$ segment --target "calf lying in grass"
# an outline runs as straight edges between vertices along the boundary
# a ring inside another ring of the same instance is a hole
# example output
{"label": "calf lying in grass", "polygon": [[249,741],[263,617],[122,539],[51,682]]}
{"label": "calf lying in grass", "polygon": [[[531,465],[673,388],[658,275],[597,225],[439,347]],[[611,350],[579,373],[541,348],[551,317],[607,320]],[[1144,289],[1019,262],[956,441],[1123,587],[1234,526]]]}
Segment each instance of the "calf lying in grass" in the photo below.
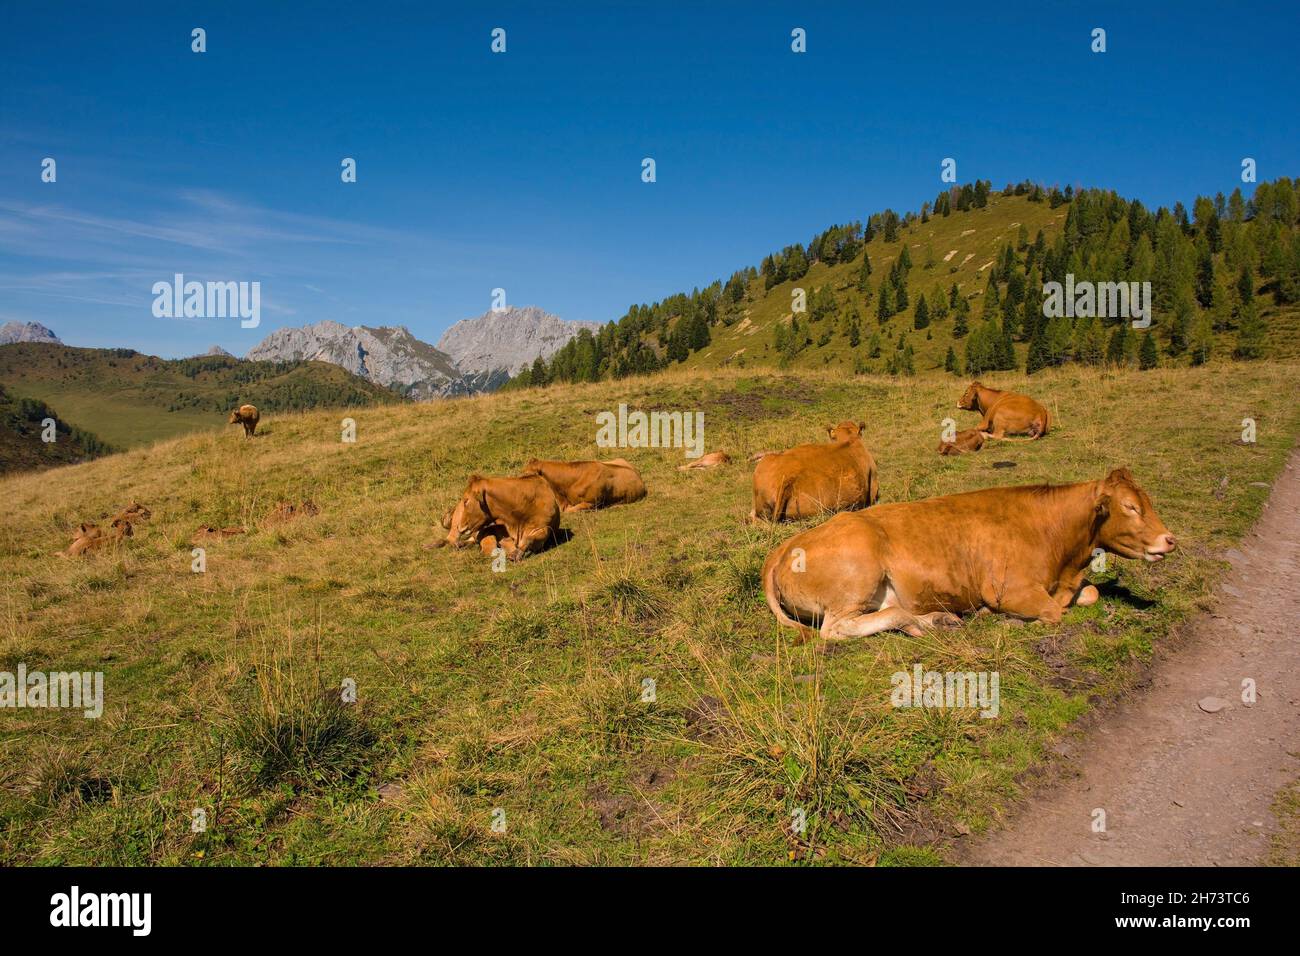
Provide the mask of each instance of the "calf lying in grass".
{"label": "calf lying in grass", "polygon": [[984,434],[977,429],[966,429],[956,433],[952,441],[942,441],[937,452],[942,455],[956,455],[966,453],[978,452],[982,447],[985,441]]}

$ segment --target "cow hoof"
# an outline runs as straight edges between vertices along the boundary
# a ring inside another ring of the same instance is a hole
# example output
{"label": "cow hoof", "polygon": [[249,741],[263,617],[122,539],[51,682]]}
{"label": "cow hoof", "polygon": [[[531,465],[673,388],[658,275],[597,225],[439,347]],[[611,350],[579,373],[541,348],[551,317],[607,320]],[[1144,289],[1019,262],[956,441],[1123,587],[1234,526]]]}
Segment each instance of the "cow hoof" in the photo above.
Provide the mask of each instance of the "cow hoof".
{"label": "cow hoof", "polygon": [[937,627],[944,628],[954,628],[960,626],[961,622],[959,617],[950,613],[941,613],[933,617],[931,624]]}

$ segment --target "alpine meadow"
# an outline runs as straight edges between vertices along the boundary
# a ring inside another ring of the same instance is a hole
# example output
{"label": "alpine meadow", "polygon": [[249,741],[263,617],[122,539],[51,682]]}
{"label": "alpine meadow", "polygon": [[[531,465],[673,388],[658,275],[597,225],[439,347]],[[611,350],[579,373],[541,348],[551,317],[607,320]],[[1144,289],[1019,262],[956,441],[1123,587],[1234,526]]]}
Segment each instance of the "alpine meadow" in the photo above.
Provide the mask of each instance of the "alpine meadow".
{"label": "alpine meadow", "polygon": [[[959,892],[1006,939],[1125,926],[1248,927],[1289,900],[1274,871],[1300,865],[1300,143],[1284,92],[1298,82],[1294,7],[1152,9],[1091,3],[970,10],[649,2],[541,10],[522,5],[170,5],[148,0],[132,10],[14,7],[0,20],[0,876],[12,925],[190,938],[211,906],[222,907],[212,939],[331,941],[384,923],[411,933],[433,927],[432,899],[458,904],[430,868],[602,868],[598,878],[637,867],[783,869],[760,879],[844,879],[826,868],[858,866],[885,914]],[[456,889],[532,928],[542,926],[491,873]]]}

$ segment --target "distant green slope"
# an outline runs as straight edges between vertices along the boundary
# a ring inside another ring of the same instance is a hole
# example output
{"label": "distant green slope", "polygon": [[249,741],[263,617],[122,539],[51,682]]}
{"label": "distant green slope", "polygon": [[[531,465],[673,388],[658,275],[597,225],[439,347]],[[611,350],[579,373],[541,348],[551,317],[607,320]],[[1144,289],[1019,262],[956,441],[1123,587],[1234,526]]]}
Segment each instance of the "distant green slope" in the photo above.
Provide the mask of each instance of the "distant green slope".
{"label": "distant green slope", "polygon": [[[15,396],[0,386],[0,474],[48,467],[85,461],[114,450],[93,435],[67,423],[55,411],[40,400]],[[54,441],[44,441],[47,419],[54,422]]]}
{"label": "distant green slope", "polygon": [[68,421],[116,446],[128,448],[201,429],[222,426],[231,407],[247,402],[257,405],[262,414],[327,407],[354,407],[396,403],[401,399],[389,390],[362,379],[337,366],[321,362],[250,362],[223,355],[167,360],[127,350],[86,349],[35,343],[0,345],[0,379],[12,392],[50,403]]}

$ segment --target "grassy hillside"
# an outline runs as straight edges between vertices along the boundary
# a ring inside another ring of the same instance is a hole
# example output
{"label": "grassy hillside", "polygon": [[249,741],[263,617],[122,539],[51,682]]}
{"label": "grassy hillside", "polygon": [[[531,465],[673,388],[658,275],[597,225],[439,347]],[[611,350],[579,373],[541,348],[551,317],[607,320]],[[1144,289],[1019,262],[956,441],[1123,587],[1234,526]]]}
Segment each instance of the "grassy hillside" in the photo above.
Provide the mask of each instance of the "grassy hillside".
{"label": "grassy hillside", "polygon": [[[1079,365],[1134,367],[1196,365],[1213,358],[1293,360],[1300,356],[1300,202],[1291,179],[1258,184],[1252,197],[1197,197],[1191,206],[1147,210],[1141,203],[1098,189],[1049,193],[1029,183],[992,192],[987,181],[939,195],[945,215],[928,208],[902,216],[890,210],[820,232],[806,245],[797,243],[709,285],[630,308],[618,321],[577,339],[511,381],[510,388],[616,378],[666,367],[746,367],[821,368],[896,374],[955,367],[962,373]],[[1045,303],[1048,282],[1066,284],[1069,276],[1085,283],[1133,282],[1150,284],[1150,333],[1134,330],[1117,315],[1050,315]]]}
{"label": "grassy hillside", "polygon": [[[988,378],[1036,393],[1053,412],[1053,432],[1044,442],[999,444],[961,459],[935,455],[943,419],[975,420],[954,407],[961,385],[940,374],[901,380],[824,370],[688,373],[357,411],[357,443],[341,444],[334,413],[269,415],[262,438],[208,431],[82,465],[0,481],[0,569],[8,585],[0,634],[0,670],[103,670],[107,691],[102,720],[49,709],[0,711],[0,861],[11,863],[882,863],[935,863],[958,834],[989,826],[1074,720],[1132,685],[1155,648],[1175,641],[1178,622],[1209,604],[1223,553],[1253,522],[1300,429],[1293,364],[1216,362],[1198,369],[1111,372],[1074,368]],[[828,422],[865,419],[887,502],[1000,484],[1090,479],[1129,464],[1182,544],[1175,558],[1155,565],[1113,559],[1098,606],[1070,610],[1059,629],[984,616],[921,640],[890,633],[818,651],[776,626],[762,599],[757,574],[767,551],[798,528],[747,527],[751,466],[682,474],[680,450],[621,449],[644,472],[650,496],[636,505],[565,517],[572,540],[497,574],[479,553],[421,549],[470,472],[513,473],[529,456],[593,457],[597,413],[618,406],[704,411],[708,447],[737,455],[822,438]],[[890,674],[918,662],[937,670],[999,671],[1002,715],[889,708]],[[55,556],[76,524],[134,500],[154,512],[123,549],[78,561]],[[199,525],[246,525],[250,533],[207,545],[206,573],[192,573],[190,537]],[[320,514],[280,524],[267,519],[278,500],[319,504]],[[1244,416],[1258,422],[1258,443],[1239,443]],[[357,704],[339,705],[338,688],[355,680]],[[806,834],[789,832],[794,810],[807,813]],[[193,809],[206,810],[208,830],[191,832]],[[642,702],[644,680],[655,681],[655,702]],[[495,810],[504,810],[505,832],[493,832]]]}
{"label": "grassy hillside", "polygon": [[[811,324],[813,344],[788,364],[797,367],[826,367],[850,371],[860,362],[883,372],[884,357],[892,353],[900,335],[905,332],[916,353],[916,370],[942,369],[947,348],[955,344],[960,356],[963,344],[953,338],[953,319],[934,323],[927,332],[913,330],[914,304],[922,293],[928,298],[936,287],[946,294],[954,282],[963,296],[980,296],[1003,244],[1016,242],[1021,225],[1032,240],[1040,229],[1050,242],[1060,232],[1068,207],[1051,208],[1045,203],[993,193],[987,206],[903,227],[898,242],[888,243],[878,236],[866,247],[872,268],[870,287],[876,291],[906,245],[913,261],[907,283],[912,307],[881,324],[876,320],[874,298],[865,297],[855,287],[862,260],[833,265],[815,262],[801,279],[782,282],[765,291],[761,279],[749,284],[751,300],[745,304],[740,320],[729,326],[720,323],[711,330],[711,344],[686,360],[685,367],[776,365],[781,361],[774,344],[777,323],[790,323],[793,289],[802,287],[810,297],[817,289],[828,285],[841,304],[834,316]],[[861,341],[857,348],[851,347],[843,327],[846,316],[855,307],[861,315]],[[870,358],[869,342],[873,333],[881,335],[882,357]],[[979,314],[978,297],[972,310],[977,322]],[[1025,345],[1018,346],[1022,361]],[[925,266],[932,255],[934,265]],[[829,341],[820,341],[829,332]]]}
{"label": "grassy hillside", "polygon": [[[70,425],[41,401],[11,395],[0,385],[0,473],[43,468],[80,462],[102,455],[112,450],[95,436]],[[55,441],[43,441],[44,421],[50,419],[55,421]]]}
{"label": "grassy hillside", "polygon": [[41,400],[55,407],[71,423],[95,434],[112,445],[125,448],[225,424],[229,409],[244,401],[256,404],[263,413],[323,407],[344,407],[394,403],[400,399],[387,389],[356,377],[340,367],[321,362],[270,363],[241,361],[230,356],[208,356],[170,361],[128,350],[75,348],[45,344],[21,343],[0,346],[0,379],[12,392]]}

